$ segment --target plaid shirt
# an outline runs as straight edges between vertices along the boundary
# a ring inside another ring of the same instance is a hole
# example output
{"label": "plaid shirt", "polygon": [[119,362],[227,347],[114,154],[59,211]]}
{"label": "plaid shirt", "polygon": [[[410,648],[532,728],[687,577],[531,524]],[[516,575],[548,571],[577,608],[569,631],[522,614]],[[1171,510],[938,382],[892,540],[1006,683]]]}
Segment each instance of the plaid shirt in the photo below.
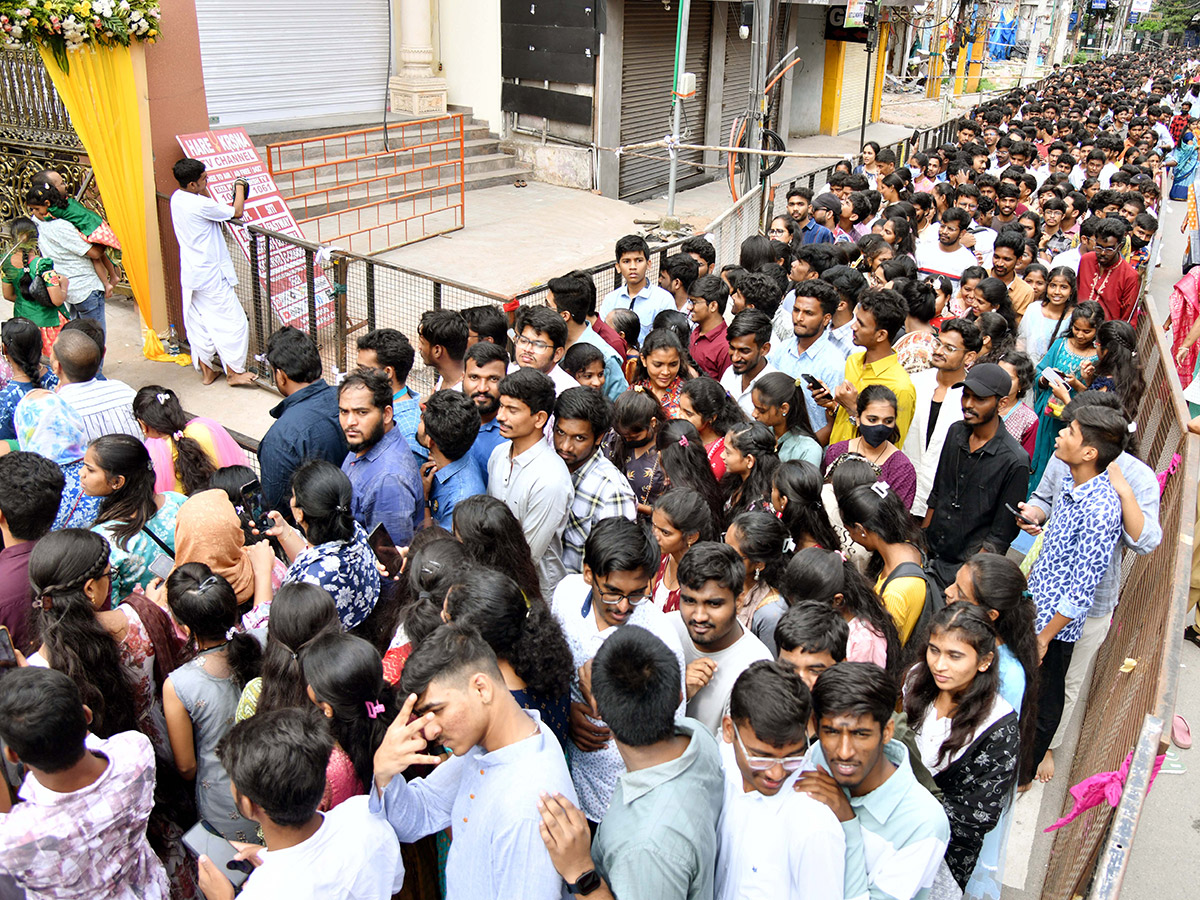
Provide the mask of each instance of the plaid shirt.
{"label": "plaid shirt", "polygon": [[563,534],[563,562],[569,574],[582,572],[584,545],[593,525],[603,519],[615,516],[636,520],[637,504],[630,483],[617,467],[605,457],[598,446],[589,460],[572,473],[574,498],[568,512],[567,521]]}

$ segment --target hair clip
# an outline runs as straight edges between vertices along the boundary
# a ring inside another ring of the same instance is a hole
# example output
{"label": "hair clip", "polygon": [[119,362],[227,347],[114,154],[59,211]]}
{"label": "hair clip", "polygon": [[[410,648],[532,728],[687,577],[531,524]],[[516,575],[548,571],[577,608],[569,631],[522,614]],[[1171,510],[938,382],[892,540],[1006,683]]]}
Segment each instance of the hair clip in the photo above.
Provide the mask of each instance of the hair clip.
{"label": "hair clip", "polygon": [[1026,589],[1021,592],[1022,598],[1028,600],[1033,601],[1033,596],[1030,590]]}
{"label": "hair clip", "polygon": [[230,641],[236,636],[238,632],[236,626],[231,626],[225,633],[225,640]]}
{"label": "hair clip", "polygon": [[682,435],[679,437],[678,444],[682,447],[688,447],[689,443],[688,439],[686,435]]}
{"label": "hair clip", "polygon": [[375,720],[379,714],[385,712],[386,708],[382,703],[367,700],[365,703],[367,714],[370,719]]}
{"label": "hair clip", "polygon": [[172,433],[172,438],[177,441],[181,440],[185,436],[183,430],[179,430]]}
{"label": "hair clip", "polygon": [[1128,423],[1127,429],[1130,434],[1136,433],[1137,429],[1137,425],[1136,421],[1132,421]]}
{"label": "hair clip", "polygon": [[839,555],[844,563],[849,561],[846,553],[843,550],[839,549],[834,551]]}
{"label": "hair clip", "polygon": [[526,592],[522,589],[520,592],[525,605],[527,611],[531,610],[531,602]]}
{"label": "hair clip", "polygon": [[871,490],[882,499],[886,499],[888,494],[889,486],[886,481],[876,481],[871,486]]}
{"label": "hair clip", "polygon": [[803,385],[802,378],[796,378],[793,385],[797,388],[801,388]]}
{"label": "hair clip", "polygon": [[52,607],[52,599],[49,594],[45,594],[40,598],[41,608],[45,611],[49,611]]}
{"label": "hair clip", "polygon": [[632,387],[632,391],[639,393],[644,393],[645,389],[643,385],[636,385]]}
{"label": "hair clip", "polygon": [[794,553],[796,549],[796,544],[793,537],[790,535],[785,538],[783,545],[783,553]]}
{"label": "hair clip", "polygon": [[157,400],[160,404],[164,404],[168,402],[170,398],[169,394],[164,392],[160,392],[155,395]]}

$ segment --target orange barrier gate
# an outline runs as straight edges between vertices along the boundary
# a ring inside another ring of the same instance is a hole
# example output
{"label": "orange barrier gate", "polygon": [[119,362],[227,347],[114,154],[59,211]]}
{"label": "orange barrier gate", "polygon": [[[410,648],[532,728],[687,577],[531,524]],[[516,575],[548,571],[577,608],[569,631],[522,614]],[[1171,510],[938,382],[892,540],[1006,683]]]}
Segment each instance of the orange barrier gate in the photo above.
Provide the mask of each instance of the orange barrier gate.
{"label": "orange barrier gate", "polygon": [[308,239],[323,245],[338,243],[353,253],[371,254],[462,228],[465,223],[464,116],[457,114],[270,144],[266,147],[268,169]]}

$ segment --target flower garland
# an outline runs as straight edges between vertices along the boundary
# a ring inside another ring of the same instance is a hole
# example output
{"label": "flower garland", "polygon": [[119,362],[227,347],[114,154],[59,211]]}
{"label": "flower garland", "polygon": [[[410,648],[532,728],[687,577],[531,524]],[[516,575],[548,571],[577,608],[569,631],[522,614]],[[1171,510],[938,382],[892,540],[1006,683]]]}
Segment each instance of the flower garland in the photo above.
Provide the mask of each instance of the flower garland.
{"label": "flower garland", "polygon": [[63,71],[69,71],[68,51],[77,50],[87,46],[128,46],[134,41],[153,42],[159,33],[160,9],[159,0],[0,0],[0,39],[6,48],[17,49],[46,45]]}

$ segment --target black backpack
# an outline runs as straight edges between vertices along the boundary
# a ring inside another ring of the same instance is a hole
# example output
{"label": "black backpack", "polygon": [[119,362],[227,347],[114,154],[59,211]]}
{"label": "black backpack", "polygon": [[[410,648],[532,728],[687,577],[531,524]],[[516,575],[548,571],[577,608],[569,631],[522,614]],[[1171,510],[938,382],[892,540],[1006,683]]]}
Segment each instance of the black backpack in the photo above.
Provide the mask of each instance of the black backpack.
{"label": "black backpack", "polygon": [[945,600],[937,581],[919,564],[910,561],[899,564],[882,584],[878,591],[880,597],[891,580],[901,577],[918,577],[924,580],[926,587],[925,601],[919,617],[910,634],[910,643],[912,638],[927,634],[933,614],[945,607]]}

